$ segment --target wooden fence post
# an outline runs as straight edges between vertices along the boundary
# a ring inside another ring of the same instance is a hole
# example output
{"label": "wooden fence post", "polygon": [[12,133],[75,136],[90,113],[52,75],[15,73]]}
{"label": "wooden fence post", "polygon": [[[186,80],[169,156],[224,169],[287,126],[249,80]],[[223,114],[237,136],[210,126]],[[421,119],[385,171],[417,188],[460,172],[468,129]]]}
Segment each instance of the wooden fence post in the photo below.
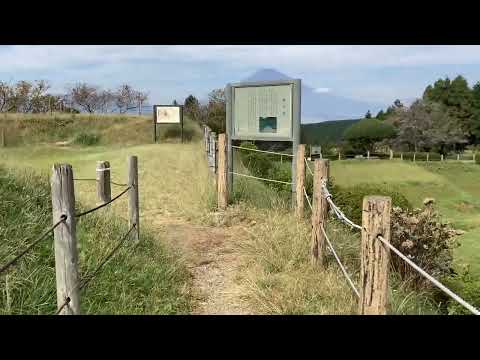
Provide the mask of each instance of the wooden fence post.
{"label": "wooden fence post", "polygon": [[324,267],[325,251],[326,247],[325,242],[325,238],[321,228],[322,226],[326,231],[326,222],[328,210],[328,205],[322,189],[323,182],[328,182],[329,170],[329,161],[327,160],[316,159],[314,165],[313,203],[312,205],[313,209],[312,220],[312,236],[311,247],[312,255],[311,260],[313,266],[319,266],[322,270]]}
{"label": "wooden fence post", "polygon": [[139,234],[139,195],[138,172],[138,156],[129,156],[128,161],[128,185],[130,186],[129,195],[128,207],[129,213],[129,227],[135,226],[134,239],[137,243],[140,239]]}
{"label": "wooden fence post", "polygon": [[210,147],[209,151],[210,155],[210,161],[209,165],[213,173],[215,173],[215,165],[216,159],[215,161],[216,150],[216,146],[215,142],[216,134],[215,132],[210,132],[210,140],[209,138]]}
{"label": "wooden fence post", "polygon": [[79,279],[78,272],[78,256],[76,232],[75,203],[73,172],[71,165],[67,164],[55,164],[52,169],[51,186],[53,224],[61,219],[62,215],[66,215],[66,220],[54,229],[55,267],[56,275],[57,305],[59,308],[69,299],[69,303],[64,307],[59,314],[64,315],[76,315],[80,313],[80,304],[78,284]]}
{"label": "wooden fence post", "polygon": [[442,163],[444,160],[444,156],[445,155],[441,154],[441,159]]}
{"label": "wooden fence post", "polygon": [[461,154],[457,153],[457,161],[460,161],[460,155]]}
{"label": "wooden fence post", "polygon": [[427,154],[426,161],[429,162],[429,154],[427,151]]}
{"label": "wooden fence post", "polygon": [[403,153],[401,153],[401,159],[403,162]]}
{"label": "wooden fence post", "polygon": [[371,151],[367,150],[367,158],[369,161],[370,157],[370,152]]}
{"label": "wooden fence post", "polygon": [[5,139],[5,129],[3,128],[2,127],[1,132],[0,143],[1,147],[5,147],[6,146]]}
{"label": "wooden fence post", "polygon": [[341,160],[341,152],[339,152],[338,155],[338,160]]}
{"label": "wooden fence post", "polygon": [[296,215],[298,219],[302,219],[304,215],[304,192],[305,170],[305,144],[299,144],[297,148],[296,169]]}
{"label": "wooden fence post", "polygon": [[227,172],[227,149],[226,134],[219,134],[218,143],[218,160],[217,183],[217,204],[219,209],[224,210],[227,208],[228,202],[228,190],[227,183],[228,179]]}
{"label": "wooden fence post", "polygon": [[414,152],[413,157],[413,162],[416,162],[416,152]]}
{"label": "wooden fence post", "polygon": [[476,152],[474,152],[473,155],[473,162],[477,161],[476,160]]}
{"label": "wooden fence post", "polygon": [[391,197],[372,196],[363,198],[361,253],[360,288],[359,313],[367,315],[383,315],[387,313],[388,297],[388,277],[390,250],[376,238],[380,235],[384,238],[386,242],[390,242],[390,223],[391,201]]}
{"label": "wooden fence post", "polygon": [[111,200],[111,194],[110,171],[110,163],[107,161],[97,161],[96,172],[96,179],[97,191],[98,205],[105,203]]}
{"label": "wooden fence post", "polygon": [[390,148],[390,160],[393,160],[394,156],[393,152]]}

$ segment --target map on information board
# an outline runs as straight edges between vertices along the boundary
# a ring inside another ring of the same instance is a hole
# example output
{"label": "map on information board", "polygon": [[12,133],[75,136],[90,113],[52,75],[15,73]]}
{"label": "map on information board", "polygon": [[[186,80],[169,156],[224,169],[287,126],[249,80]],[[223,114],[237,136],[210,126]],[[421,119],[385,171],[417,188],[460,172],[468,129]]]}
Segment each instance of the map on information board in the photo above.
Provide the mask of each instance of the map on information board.
{"label": "map on information board", "polygon": [[179,123],[181,122],[180,107],[178,106],[160,106],[156,105],[155,108],[155,119],[156,123],[162,123],[166,124]]}
{"label": "map on information board", "polygon": [[234,122],[233,127],[234,135],[238,137],[254,137],[287,138],[292,137],[292,97],[293,87],[290,83],[285,85],[258,86],[246,87],[235,87],[233,95],[233,109],[234,113],[233,118]]}

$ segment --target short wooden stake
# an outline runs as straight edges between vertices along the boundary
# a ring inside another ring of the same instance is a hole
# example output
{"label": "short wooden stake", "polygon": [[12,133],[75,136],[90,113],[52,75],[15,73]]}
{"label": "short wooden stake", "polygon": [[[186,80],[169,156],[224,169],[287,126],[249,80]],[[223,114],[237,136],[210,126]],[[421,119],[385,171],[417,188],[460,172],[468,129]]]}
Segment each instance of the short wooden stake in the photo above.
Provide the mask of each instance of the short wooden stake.
{"label": "short wooden stake", "polygon": [[338,160],[341,160],[341,154],[339,151],[338,156]]}
{"label": "short wooden stake", "polygon": [[477,161],[476,160],[476,154],[474,151],[473,156],[473,162]]}
{"label": "short wooden stake", "polygon": [[394,156],[393,152],[394,151],[390,150],[390,160],[393,160]]}
{"label": "short wooden stake", "polygon": [[219,134],[218,143],[218,160],[217,183],[217,205],[220,210],[226,210],[228,203],[228,190],[227,183],[228,179],[227,172],[227,147],[226,134]]}
{"label": "short wooden stake", "polygon": [[457,153],[457,161],[460,161],[460,155],[461,154]]}
{"label": "short wooden stake", "polygon": [[111,194],[110,171],[110,163],[107,161],[98,161],[96,168],[96,177],[97,193],[98,205],[105,203],[111,200]]}
{"label": "short wooden stake", "polygon": [[401,159],[403,162],[403,153],[401,153]]}
{"label": "short wooden stake", "polygon": [[413,158],[413,162],[417,161],[416,160],[416,153],[414,152]]}
{"label": "short wooden stake", "polygon": [[80,302],[78,284],[79,279],[78,272],[78,256],[76,232],[75,203],[73,172],[71,165],[67,164],[55,164],[52,170],[51,187],[53,222],[55,224],[61,219],[62,215],[66,215],[66,220],[54,229],[55,267],[56,274],[57,304],[59,309],[69,298],[69,302],[63,308],[59,314],[62,315],[75,315],[80,314]]}
{"label": "short wooden stake", "polygon": [[441,154],[441,159],[442,163],[444,160],[444,156],[445,155]]}
{"label": "short wooden stake", "polygon": [[326,247],[325,242],[325,238],[321,228],[322,226],[326,231],[326,224],[328,209],[328,205],[322,188],[323,182],[327,183],[329,174],[329,160],[316,159],[314,163],[314,175],[313,200],[312,208],[313,206],[312,222],[311,251],[312,255],[311,260],[313,266],[317,266],[323,269],[325,265],[325,251]]}
{"label": "short wooden stake", "polygon": [[370,157],[370,151],[367,151],[367,158],[369,161]]}
{"label": "short wooden stake", "polygon": [[384,246],[378,238],[379,234],[388,242],[390,242],[390,223],[391,201],[391,197],[371,196],[363,199],[362,224],[361,256],[359,313],[367,315],[383,315],[387,313],[388,299],[388,278],[390,250]]}
{"label": "short wooden stake", "polygon": [[139,235],[139,195],[138,172],[138,156],[129,156],[128,161],[128,185],[130,186],[129,195],[128,205],[129,215],[129,227],[135,226],[134,236],[134,240],[138,242],[140,238]]}
{"label": "short wooden stake", "polygon": [[427,153],[426,160],[428,163],[429,161],[429,153]]}
{"label": "short wooden stake", "polygon": [[5,139],[5,129],[3,128],[2,127],[1,132],[0,143],[1,147],[5,147],[6,146]]}
{"label": "short wooden stake", "polygon": [[298,219],[303,219],[304,213],[304,193],[305,171],[305,144],[299,144],[297,148],[296,167],[296,215]]}

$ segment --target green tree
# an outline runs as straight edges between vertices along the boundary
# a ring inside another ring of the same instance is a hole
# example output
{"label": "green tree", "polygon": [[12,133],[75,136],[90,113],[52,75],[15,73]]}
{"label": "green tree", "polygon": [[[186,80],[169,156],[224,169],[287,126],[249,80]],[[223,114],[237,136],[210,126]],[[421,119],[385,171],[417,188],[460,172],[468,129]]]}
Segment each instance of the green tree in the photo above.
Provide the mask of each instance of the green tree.
{"label": "green tree", "polygon": [[193,120],[197,122],[201,122],[200,109],[200,104],[197,98],[192,95],[190,95],[185,99],[184,104],[184,110],[185,114]]}
{"label": "green tree", "polygon": [[377,113],[376,118],[377,119],[382,121],[385,120],[385,116],[386,117],[384,112],[385,111],[381,110]]}
{"label": "green tree", "polygon": [[372,116],[370,110],[368,110],[365,116],[365,118],[369,119],[373,117]]}
{"label": "green tree", "polygon": [[348,128],[344,133],[344,139],[349,142],[352,147],[361,151],[373,151],[376,143],[385,139],[391,138],[395,136],[395,130],[393,126],[376,119],[366,118]]}

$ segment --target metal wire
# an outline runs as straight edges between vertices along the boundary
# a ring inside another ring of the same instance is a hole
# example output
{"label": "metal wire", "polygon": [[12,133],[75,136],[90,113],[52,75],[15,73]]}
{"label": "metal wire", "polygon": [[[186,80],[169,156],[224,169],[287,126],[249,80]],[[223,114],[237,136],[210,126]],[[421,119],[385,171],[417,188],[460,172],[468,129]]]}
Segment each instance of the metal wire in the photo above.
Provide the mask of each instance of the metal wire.
{"label": "metal wire", "polygon": [[380,235],[376,236],[381,242],[405,261],[411,266],[418,272],[426,278],[437,287],[456,301],[463,306],[476,315],[480,315],[480,311],[467,302],[447,288],[437,280],[430,275],[412,261],[405,255],[388,242]]}
{"label": "metal wire", "polygon": [[23,251],[19,254],[13,259],[9,262],[0,268],[0,274],[16,263],[16,262],[26,254],[36,245],[46,238],[59,224],[63,222],[67,219],[67,215],[61,215],[61,219],[55,224],[51,227],[42,235],[36,240],[32,243]]}
{"label": "metal wire", "polygon": [[75,215],[76,218],[78,218],[88,214],[106,206],[113,202],[123,195],[129,190],[130,190],[131,186],[130,186],[109,201],[94,208],[86,211],[82,213],[78,214]]}
{"label": "metal wire", "polygon": [[97,181],[97,179],[89,178],[75,178],[72,180],[77,181]]}
{"label": "metal wire", "polygon": [[[136,224],[133,224],[126,234],[123,237],[120,241],[110,253],[104,258],[91,275],[87,276],[84,280],[77,283],[78,290],[81,290],[87,286],[90,282],[90,281],[94,279],[101,269],[110,259],[118,250],[128,237],[131,232],[136,226]],[[70,303],[71,299],[67,296],[64,302],[59,308],[56,313],[57,315],[62,311],[64,307]]]}
{"label": "metal wire", "polygon": [[111,184],[119,186],[128,186],[128,184],[117,183],[112,181],[110,181]]}
{"label": "metal wire", "polygon": [[232,148],[234,148],[244,150],[259,152],[272,154],[276,155],[283,156],[293,157],[295,155],[282,153],[277,152],[267,151],[255,149],[253,149],[237,146],[233,146],[232,144]]}
{"label": "metal wire", "polygon": [[360,298],[360,295],[358,291],[343,265],[340,260],[333,247],[333,246],[328,238],[328,237],[324,228],[321,224],[321,229],[324,235],[328,245],[336,260],[344,275],[347,280],[347,281],[357,297],[358,298]]}
{"label": "metal wire", "polygon": [[[97,179],[83,178],[77,178],[73,180],[77,181],[98,181]],[[115,182],[114,181],[110,181],[111,184],[119,186],[128,186],[128,184],[124,184]]]}
{"label": "metal wire", "polygon": [[237,173],[235,172],[228,172],[235,175],[240,176],[256,179],[269,182],[281,183],[283,184],[292,185],[292,183],[291,182],[287,182],[276,180],[263,178],[249,175]]}

